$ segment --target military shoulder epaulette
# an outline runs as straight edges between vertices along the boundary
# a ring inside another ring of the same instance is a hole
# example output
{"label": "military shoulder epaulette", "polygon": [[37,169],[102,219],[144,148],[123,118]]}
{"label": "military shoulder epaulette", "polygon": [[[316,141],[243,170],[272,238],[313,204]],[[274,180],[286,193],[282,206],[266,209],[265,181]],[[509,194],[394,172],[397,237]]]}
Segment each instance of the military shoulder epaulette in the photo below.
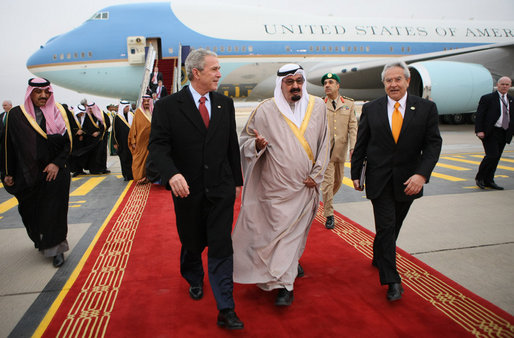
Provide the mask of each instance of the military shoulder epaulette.
{"label": "military shoulder epaulette", "polygon": [[343,96],[342,95],[343,98],[351,101],[354,101],[354,99],[349,97]]}

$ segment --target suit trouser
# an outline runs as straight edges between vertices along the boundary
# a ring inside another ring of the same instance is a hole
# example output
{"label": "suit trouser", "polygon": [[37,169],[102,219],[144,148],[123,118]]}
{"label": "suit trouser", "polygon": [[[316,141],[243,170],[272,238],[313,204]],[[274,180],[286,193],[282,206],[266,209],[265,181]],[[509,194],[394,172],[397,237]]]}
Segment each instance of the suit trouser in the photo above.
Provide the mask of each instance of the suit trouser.
{"label": "suit trouser", "polygon": [[[208,248],[208,274],[211,287],[219,310],[234,308],[233,291],[233,255],[231,237],[231,233],[233,218],[233,209],[235,194],[218,197],[207,198],[203,193],[189,195],[186,199],[174,198],[177,227],[182,244],[180,262],[181,275],[193,286],[203,285],[204,272],[201,255],[206,245]],[[186,203],[190,208],[182,209]]]}
{"label": "suit trouser", "polygon": [[506,142],[506,131],[501,128],[493,127],[491,134],[484,138],[482,141],[485,153],[485,155],[479,167],[476,177],[477,180],[482,180],[485,184],[489,184],[494,182],[494,175],[498,164],[503,152]]}
{"label": "suit trouser", "polygon": [[376,232],[376,234],[373,245],[373,258],[379,270],[380,281],[382,285],[402,282],[396,267],[396,243],[401,227],[411,205],[413,201],[396,201],[394,195],[392,180],[390,180],[379,197],[371,201],[373,206]]}
{"label": "suit trouser", "polygon": [[323,181],[321,185],[321,189],[324,206],[324,217],[333,216],[333,196],[337,193],[340,188],[342,184],[342,180],[344,176],[344,162],[334,162],[330,161],[325,172]]}
{"label": "suit trouser", "polygon": [[[235,306],[233,299],[233,256],[223,258],[219,258],[208,256],[208,273],[210,285],[217,304],[218,310],[229,309],[233,309]],[[190,285],[195,286],[203,285],[204,274],[201,253],[193,253],[182,247],[181,250],[180,264],[181,275],[187,280]]]}

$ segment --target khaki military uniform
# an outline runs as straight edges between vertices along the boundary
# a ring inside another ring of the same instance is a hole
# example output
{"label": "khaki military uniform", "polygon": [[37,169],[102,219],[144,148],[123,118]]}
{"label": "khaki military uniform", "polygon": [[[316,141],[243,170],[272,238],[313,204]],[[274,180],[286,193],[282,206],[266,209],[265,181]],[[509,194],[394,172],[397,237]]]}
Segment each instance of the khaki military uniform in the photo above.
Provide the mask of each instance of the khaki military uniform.
{"label": "khaki military uniform", "polygon": [[328,123],[329,134],[331,154],[330,161],[324,175],[324,179],[321,185],[322,194],[324,205],[324,217],[333,216],[333,208],[332,204],[333,198],[341,186],[344,175],[344,165],[348,149],[353,150],[356,142],[357,130],[358,124],[353,100],[349,98],[339,96],[336,100],[336,109],[333,108],[332,100],[327,97],[325,99]]}

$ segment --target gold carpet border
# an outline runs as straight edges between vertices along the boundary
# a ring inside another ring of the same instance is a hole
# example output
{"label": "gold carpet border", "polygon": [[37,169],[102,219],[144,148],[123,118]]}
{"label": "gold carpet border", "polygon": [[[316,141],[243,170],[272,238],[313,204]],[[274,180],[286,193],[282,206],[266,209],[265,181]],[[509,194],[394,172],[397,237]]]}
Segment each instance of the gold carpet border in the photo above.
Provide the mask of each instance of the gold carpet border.
{"label": "gold carpet border", "polygon": [[[404,284],[421,297],[470,333],[477,337],[514,337],[514,325],[452,287],[402,255],[397,252],[397,268]],[[336,222],[333,232],[365,256],[371,260],[373,253],[373,236],[359,229],[336,214],[334,218]],[[315,219],[323,225],[327,219],[323,216],[323,206],[320,204]]]}
{"label": "gold carpet border", "polygon": [[142,185],[138,184],[134,188],[101,249],[92,269],[82,287],[56,337],[104,337],[122,281],[129,257],[135,235],[149,195],[151,184]]}

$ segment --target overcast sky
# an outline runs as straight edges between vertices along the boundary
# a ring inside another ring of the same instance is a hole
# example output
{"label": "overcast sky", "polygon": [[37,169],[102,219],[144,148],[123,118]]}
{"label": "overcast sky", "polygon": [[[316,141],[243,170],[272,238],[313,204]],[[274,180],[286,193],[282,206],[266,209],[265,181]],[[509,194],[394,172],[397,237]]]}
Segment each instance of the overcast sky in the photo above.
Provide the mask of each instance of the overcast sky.
{"label": "overcast sky", "polygon": [[[0,32],[2,46],[0,54],[0,100],[9,99],[16,105],[21,104],[27,87],[27,80],[34,76],[26,69],[26,62],[31,54],[52,37],[66,32],[78,26],[100,9],[114,4],[133,3],[146,1],[122,0],[0,0],[0,12],[3,16],[0,20]],[[496,0],[493,7],[490,1],[484,0],[397,0],[393,1],[373,0],[294,0],[210,0],[219,3],[220,7],[246,3],[257,6],[278,8],[284,11],[284,17],[290,16],[293,9],[318,15],[374,17],[397,17],[417,19],[471,20],[512,20],[514,13],[514,0]],[[75,105],[84,97],[103,106],[109,103],[115,103],[117,98],[102,98],[78,93],[59,87],[54,87],[56,99],[60,102]],[[199,2],[200,0],[185,0]],[[393,3],[395,8],[390,8]]]}

